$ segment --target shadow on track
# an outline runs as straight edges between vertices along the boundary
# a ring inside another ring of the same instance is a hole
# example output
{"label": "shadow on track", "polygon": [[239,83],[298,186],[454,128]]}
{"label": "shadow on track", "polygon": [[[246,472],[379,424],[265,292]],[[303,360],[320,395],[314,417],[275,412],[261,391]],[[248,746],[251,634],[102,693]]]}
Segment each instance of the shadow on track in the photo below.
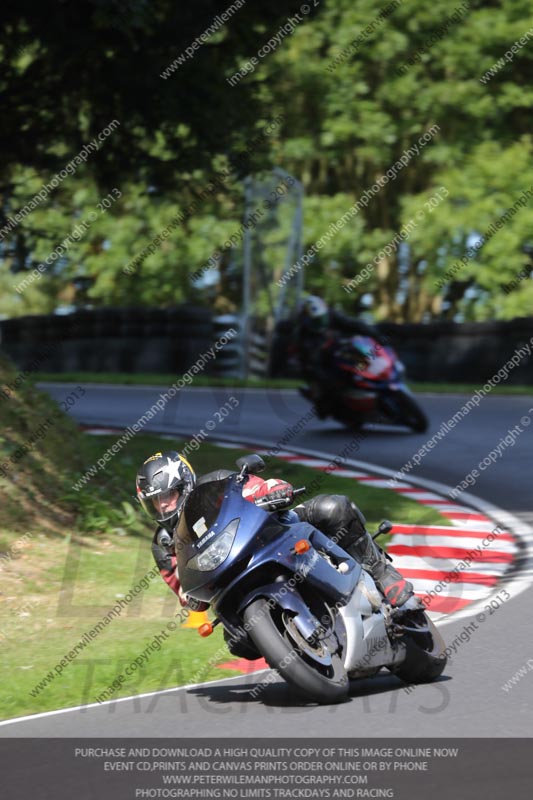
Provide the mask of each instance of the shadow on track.
{"label": "shadow on track", "polygon": [[[187,693],[203,699],[207,699],[216,704],[260,704],[267,707],[282,708],[302,708],[309,707],[322,708],[317,703],[298,694],[296,689],[276,676],[275,682],[259,682],[253,685],[246,683],[233,683],[229,685],[219,685],[209,684],[189,690]],[[366,697],[391,694],[407,689],[407,685],[394,675],[385,672],[373,678],[351,680],[349,696],[345,704]],[[448,682],[450,677],[442,676],[433,683]]]}

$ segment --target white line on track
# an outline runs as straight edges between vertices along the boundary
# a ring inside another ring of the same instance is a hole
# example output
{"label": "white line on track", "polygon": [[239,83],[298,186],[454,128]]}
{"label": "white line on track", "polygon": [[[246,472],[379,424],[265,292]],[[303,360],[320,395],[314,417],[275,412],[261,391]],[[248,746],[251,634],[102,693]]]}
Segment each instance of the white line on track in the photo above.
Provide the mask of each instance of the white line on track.
{"label": "white line on track", "polygon": [[[71,707],[19,717],[4,721],[0,721],[0,727],[6,726],[17,723],[34,720],[76,711],[82,711],[87,709],[104,707],[113,704],[150,697],[203,687],[210,685],[219,685],[219,684],[245,678],[250,676],[242,673],[238,675],[207,682],[171,687],[165,689],[126,697],[122,697],[100,703],[93,703]],[[271,670],[266,668],[249,674],[255,676],[264,672],[268,672]]]}

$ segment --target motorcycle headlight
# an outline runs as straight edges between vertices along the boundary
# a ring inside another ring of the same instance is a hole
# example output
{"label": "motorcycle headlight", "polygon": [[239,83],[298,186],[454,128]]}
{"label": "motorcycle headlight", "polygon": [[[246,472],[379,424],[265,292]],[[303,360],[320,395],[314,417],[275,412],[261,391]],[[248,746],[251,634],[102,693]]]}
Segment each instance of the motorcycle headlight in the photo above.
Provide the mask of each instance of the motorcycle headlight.
{"label": "motorcycle headlight", "polygon": [[228,556],[232,547],[238,528],[239,520],[237,519],[228,524],[226,527],[205,550],[193,557],[188,563],[188,567],[201,571],[211,571],[217,568]]}

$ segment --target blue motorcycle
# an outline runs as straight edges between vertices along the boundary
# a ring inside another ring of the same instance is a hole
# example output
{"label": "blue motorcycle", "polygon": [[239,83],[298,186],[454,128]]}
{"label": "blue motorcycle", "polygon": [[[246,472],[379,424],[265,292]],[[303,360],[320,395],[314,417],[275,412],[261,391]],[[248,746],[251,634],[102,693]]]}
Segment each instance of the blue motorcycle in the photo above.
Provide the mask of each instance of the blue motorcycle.
{"label": "blue motorcycle", "polygon": [[[326,704],[340,702],[347,698],[350,679],[373,676],[384,666],[409,683],[431,681],[441,674],[446,664],[445,643],[415,597],[399,608],[391,609],[376,588],[371,576],[336,543],[290,510],[268,512],[243,498],[242,493],[248,474],[261,472],[265,464],[257,454],[238,459],[239,472],[220,479],[198,484],[189,497],[175,533],[177,566],[183,591],[193,599],[210,603],[216,615],[215,622],[205,625],[204,636],[220,622],[233,640],[246,648],[252,658],[264,657],[269,665],[308,698]],[[383,523],[378,534],[390,529],[390,523]]]}

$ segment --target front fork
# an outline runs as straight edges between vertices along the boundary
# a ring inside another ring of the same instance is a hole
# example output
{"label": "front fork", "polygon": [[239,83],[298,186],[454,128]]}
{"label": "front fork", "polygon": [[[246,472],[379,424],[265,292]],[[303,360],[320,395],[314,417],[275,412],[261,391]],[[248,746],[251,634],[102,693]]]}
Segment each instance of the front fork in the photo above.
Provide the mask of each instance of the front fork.
{"label": "front fork", "polygon": [[378,410],[381,411],[394,420],[398,419],[398,414],[399,410],[397,405],[396,398],[398,393],[410,393],[406,386],[400,383],[393,383],[385,389],[377,393],[377,402]]}
{"label": "front fork", "polygon": [[310,640],[322,633],[322,622],[311,611],[299,593],[287,582],[275,583],[264,586],[249,593],[240,604],[237,614],[241,617],[246,607],[259,597],[266,598],[271,607],[278,606],[292,615],[295,626],[302,637]]}

